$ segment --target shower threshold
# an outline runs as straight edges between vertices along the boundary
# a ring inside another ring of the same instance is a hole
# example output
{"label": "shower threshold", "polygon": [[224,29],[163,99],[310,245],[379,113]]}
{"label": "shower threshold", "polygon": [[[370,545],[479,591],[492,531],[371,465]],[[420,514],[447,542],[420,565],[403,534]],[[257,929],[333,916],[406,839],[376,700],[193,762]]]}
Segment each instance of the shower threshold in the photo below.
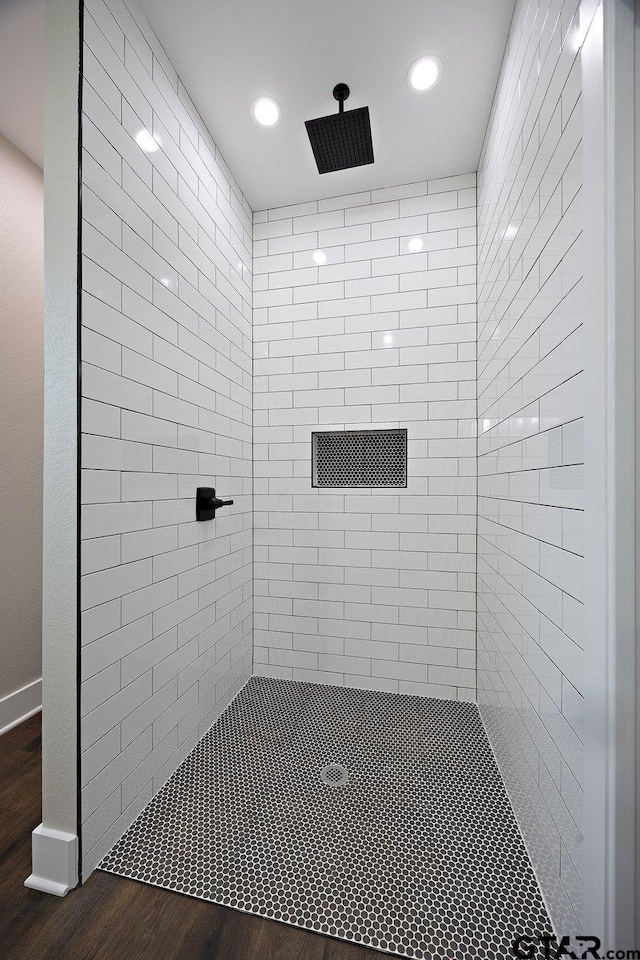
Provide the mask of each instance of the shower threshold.
{"label": "shower threshold", "polygon": [[102,870],[386,952],[413,958],[501,960],[511,956],[514,939],[553,932],[527,854],[475,704],[257,677],[253,677],[101,863]]}

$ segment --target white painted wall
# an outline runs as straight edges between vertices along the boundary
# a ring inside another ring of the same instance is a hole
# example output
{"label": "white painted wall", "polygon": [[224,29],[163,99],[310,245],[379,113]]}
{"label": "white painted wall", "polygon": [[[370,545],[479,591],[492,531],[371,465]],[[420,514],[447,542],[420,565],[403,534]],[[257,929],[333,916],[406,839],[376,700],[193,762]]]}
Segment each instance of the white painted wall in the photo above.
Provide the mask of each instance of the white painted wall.
{"label": "white painted wall", "polygon": [[[86,0],[84,24],[83,147],[82,448],[82,556],[81,747],[83,871],[88,874],[195,745],[250,674],[252,658],[251,212],[146,20],[133,1]],[[196,487],[215,486],[218,496],[236,501],[212,522],[195,523]],[[145,152],[135,139],[140,133],[157,139],[158,150]]]}
{"label": "white painted wall", "polygon": [[585,828],[584,913],[591,927],[609,947],[622,950],[638,942],[635,920],[638,876],[635,855],[636,806],[635,802],[637,693],[636,676],[637,634],[635,541],[637,516],[633,509],[637,486],[635,463],[637,439],[634,411],[637,370],[633,363],[637,345],[636,290],[637,247],[634,232],[634,176],[636,172],[633,114],[638,87],[634,80],[634,12],[631,0],[581,0],[584,177],[585,259],[585,379],[589,386],[585,399],[585,494],[588,506],[585,517]]}
{"label": "white painted wall", "polygon": [[[640,18],[640,0],[634,1],[634,142],[635,180],[634,227],[635,278],[635,330],[640,329],[640,92]],[[640,935],[640,711],[636,708],[635,745],[635,881],[633,892],[635,899],[635,926],[636,938]],[[636,482],[636,535],[635,578],[636,622],[640,616],[640,531],[638,527],[638,517],[640,517],[640,487]],[[636,372],[635,396],[635,478],[640,477],[640,381]],[[636,661],[635,680],[636,691],[640,689],[640,638],[636,631],[635,642],[635,657]],[[635,370],[640,372],[640,338],[636,331],[635,346]]]}
{"label": "white painted wall", "polygon": [[45,54],[45,16],[46,0],[4,0],[0,5],[0,88],[6,93],[0,100],[0,131],[36,164],[42,169],[43,163],[43,139],[46,59]]}
{"label": "white painted wall", "polygon": [[[254,216],[254,322],[256,575],[255,672],[264,675],[456,699],[475,699],[475,585],[476,455],[475,428],[476,210],[475,173],[263,211]],[[311,488],[311,432],[317,430],[392,427],[408,428],[408,488]],[[318,266],[312,255],[320,249],[327,263]]]}
{"label": "white painted wall", "polygon": [[78,883],[77,819],[77,590],[77,422],[78,186],[77,162],[80,29],[78,4],[73,0],[48,0],[46,7],[46,55],[44,211],[44,398],[43,547],[42,634],[43,704],[42,745],[42,824],[33,831],[32,873],[25,881],[27,886],[62,895]]}
{"label": "white painted wall", "polygon": [[0,408],[2,412],[2,433],[0,437],[0,525],[2,548],[0,555],[0,730],[15,722],[40,703],[41,652],[43,405],[43,210],[42,170],[0,133],[0,316],[2,320],[2,348],[0,354]]}
{"label": "white painted wall", "polygon": [[[637,333],[640,328],[640,92],[640,18],[640,0],[634,1],[634,137],[635,184],[634,223],[635,283],[635,370],[640,372],[640,338]],[[635,896],[635,929],[637,938],[640,934],[640,710],[636,709],[635,744],[635,880],[633,892]],[[636,623],[640,615],[640,531],[638,527],[638,518],[640,514],[640,487],[636,482],[636,536],[635,577]],[[640,477],[640,382],[636,372],[635,395],[635,478]],[[635,657],[636,661],[635,684],[636,691],[640,689],[640,638],[636,632],[635,641]]]}
{"label": "white painted wall", "polygon": [[579,3],[575,0],[518,0],[479,170],[478,229],[478,694],[481,711],[556,929],[568,934],[582,929],[583,738],[583,413],[583,281],[581,165],[582,122]]}

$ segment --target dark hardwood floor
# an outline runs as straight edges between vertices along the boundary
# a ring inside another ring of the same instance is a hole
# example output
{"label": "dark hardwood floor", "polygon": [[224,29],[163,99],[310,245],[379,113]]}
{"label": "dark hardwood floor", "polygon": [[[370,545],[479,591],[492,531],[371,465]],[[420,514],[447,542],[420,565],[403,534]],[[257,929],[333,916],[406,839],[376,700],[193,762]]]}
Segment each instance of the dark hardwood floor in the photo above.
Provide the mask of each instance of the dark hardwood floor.
{"label": "dark hardwood floor", "polygon": [[83,886],[61,899],[24,888],[23,881],[30,872],[31,831],[41,820],[40,769],[40,714],[0,737],[0,959],[7,960],[193,960],[374,960],[380,953],[246,914],[96,871]]}

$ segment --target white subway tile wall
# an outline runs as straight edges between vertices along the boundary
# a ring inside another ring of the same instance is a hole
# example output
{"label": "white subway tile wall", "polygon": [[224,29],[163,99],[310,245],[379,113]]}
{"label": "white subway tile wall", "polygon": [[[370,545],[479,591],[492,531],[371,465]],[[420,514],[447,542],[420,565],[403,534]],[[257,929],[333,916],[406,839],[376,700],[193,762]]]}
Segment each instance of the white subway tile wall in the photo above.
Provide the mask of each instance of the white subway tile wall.
{"label": "white subway tile wall", "polygon": [[[82,836],[85,874],[90,871],[169,776],[250,675],[252,656],[252,363],[251,212],[142,13],[130,0],[86,0],[84,7],[82,298],[82,639],[81,662]],[[235,501],[212,522],[195,523],[195,494],[198,485],[215,487],[218,495]]]}
{"label": "white subway tile wall", "polygon": [[518,0],[478,175],[478,696],[480,708],[554,922],[562,934],[582,929],[580,874],[583,776],[581,734],[583,555],[582,349],[581,254],[581,91],[579,0]]}
{"label": "white subway tile wall", "polygon": [[[254,215],[254,340],[255,674],[463,700],[475,700],[476,424],[476,176],[472,174],[263,211]],[[314,430],[404,427],[408,430],[408,488],[311,488],[311,435]]]}

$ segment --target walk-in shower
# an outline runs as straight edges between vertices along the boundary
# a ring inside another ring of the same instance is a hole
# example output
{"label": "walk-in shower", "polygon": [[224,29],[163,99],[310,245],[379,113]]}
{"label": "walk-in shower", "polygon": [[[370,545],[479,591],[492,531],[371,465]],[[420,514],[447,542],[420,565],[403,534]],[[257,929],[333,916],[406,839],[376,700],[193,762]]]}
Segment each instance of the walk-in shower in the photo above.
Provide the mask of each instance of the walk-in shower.
{"label": "walk-in shower", "polygon": [[516,939],[582,929],[583,746],[583,417],[582,74],[577,0],[402,3],[330,2],[342,28],[330,32],[327,5],[142,1],[130,0],[85,0],[82,27],[80,394],[78,837],[82,882],[99,869],[373,949],[416,958],[504,958]]}

